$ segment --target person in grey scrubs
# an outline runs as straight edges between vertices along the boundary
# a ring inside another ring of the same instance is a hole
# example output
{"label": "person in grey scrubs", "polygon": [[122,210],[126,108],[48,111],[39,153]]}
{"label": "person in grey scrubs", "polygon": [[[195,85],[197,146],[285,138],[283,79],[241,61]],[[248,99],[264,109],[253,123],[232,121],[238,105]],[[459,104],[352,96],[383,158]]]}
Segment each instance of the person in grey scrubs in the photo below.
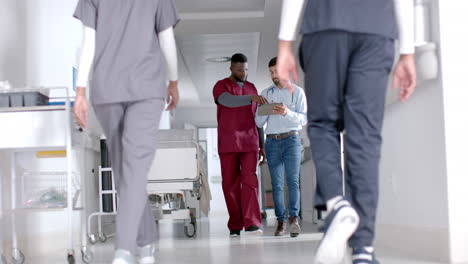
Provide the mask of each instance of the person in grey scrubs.
{"label": "person in grey scrubs", "polygon": [[[328,213],[325,222],[325,234],[318,248],[315,260],[315,264],[341,264],[348,244],[352,249],[353,264],[378,264],[373,247],[378,199],[379,165],[382,140],[381,132],[383,123],[386,90],[389,76],[392,70],[395,49],[394,42],[398,37],[400,41],[400,57],[394,72],[394,84],[401,87],[401,101],[409,99],[416,86],[413,32],[413,1],[401,0],[309,0],[306,5],[302,27],[303,38],[300,50],[300,61],[305,74],[305,83],[308,107],[308,129],[311,147],[316,167],[317,183],[317,205],[326,205]],[[300,16],[303,0],[284,0],[283,18],[279,45],[278,70],[281,80],[285,83],[289,82],[291,73],[297,80],[297,72],[292,47],[295,29]],[[343,182],[341,163],[340,133],[344,133],[346,182]],[[347,186],[343,193],[343,185]]]}
{"label": "person in grey scrubs", "polygon": [[[116,251],[113,264],[137,263],[135,257],[140,249],[153,245],[156,240],[156,223],[148,202],[146,189],[148,172],[153,161],[156,149],[157,137],[161,114],[164,109],[166,95],[172,100],[169,110],[176,106],[178,98],[177,81],[172,78],[168,89],[166,83],[166,60],[172,58],[164,58],[159,38],[162,32],[175,26],[179,20],[174,0],[79,0],[74,17],[80,20],[84,26],[95,30],[95,51],[93,59],[90,98],[96,114],[106,136],[113,166],[113,174],[119,198],[118,213],[116,219]],[[75,104],[75,114],[81,125],[86,125],[85,114],[87,110],[83,87],[79,87]],[[141,263],[154,263],[154,247],[145,253],[139,252]]]}

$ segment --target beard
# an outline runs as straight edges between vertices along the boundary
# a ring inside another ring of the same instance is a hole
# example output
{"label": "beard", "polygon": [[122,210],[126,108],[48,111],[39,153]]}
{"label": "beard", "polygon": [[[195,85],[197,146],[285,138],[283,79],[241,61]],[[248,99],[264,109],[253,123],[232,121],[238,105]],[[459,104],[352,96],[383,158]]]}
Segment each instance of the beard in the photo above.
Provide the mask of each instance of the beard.
{"label": "beard", "polygon": [[280,85],[281,83],[279,79],[280,78],[276,78],[272,79],[274,84],[276,85]]}
{"label": "beard", "polygon": [[242,82],[242,83],[246,81],[247,80],[247,76],[243,79],[241,79],[236,76],[233,77],[235,78],[237,82]]}

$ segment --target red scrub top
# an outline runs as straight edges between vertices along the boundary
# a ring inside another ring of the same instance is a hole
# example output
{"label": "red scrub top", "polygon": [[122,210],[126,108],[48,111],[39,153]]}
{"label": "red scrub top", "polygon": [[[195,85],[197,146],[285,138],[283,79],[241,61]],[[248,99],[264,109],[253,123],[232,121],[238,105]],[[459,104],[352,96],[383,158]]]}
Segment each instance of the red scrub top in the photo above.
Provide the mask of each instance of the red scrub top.
{"label": "red scrub top", "polygon": [[243,152],[259,152],[259,138],[255,120],[255,116],[257,105],[254,101],[251,105],[233,108],[226,107],[217,103],[217,100],[220,95],[227,92],[233,95],[258,95],[257,89],[252,83],[245,81],[244,83],[244,87],[242,88],[235,82],[229,78],[217,82],[213,89],[213,94],[217,107],[218,133],[218,153]]}

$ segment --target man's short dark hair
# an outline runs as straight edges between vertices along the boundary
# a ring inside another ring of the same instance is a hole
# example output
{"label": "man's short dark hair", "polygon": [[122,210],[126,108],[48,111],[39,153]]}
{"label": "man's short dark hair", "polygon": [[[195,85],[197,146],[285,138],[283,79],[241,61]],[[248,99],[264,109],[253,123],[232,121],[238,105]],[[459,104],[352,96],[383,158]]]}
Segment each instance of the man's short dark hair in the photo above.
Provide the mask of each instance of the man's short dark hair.
{"label": "man's short dark hair", "polygon": [[244,54],[238,53],[234,54],[231,58],[231,62],[232,64],[237,63],[246,63],[248,62],[247,58]]}
{"label": "man's short dark hair", "polygon": [[277,57],[273,57],[275,58],[272,58],[269,62],[268,66],[269,68],[277,65]]}

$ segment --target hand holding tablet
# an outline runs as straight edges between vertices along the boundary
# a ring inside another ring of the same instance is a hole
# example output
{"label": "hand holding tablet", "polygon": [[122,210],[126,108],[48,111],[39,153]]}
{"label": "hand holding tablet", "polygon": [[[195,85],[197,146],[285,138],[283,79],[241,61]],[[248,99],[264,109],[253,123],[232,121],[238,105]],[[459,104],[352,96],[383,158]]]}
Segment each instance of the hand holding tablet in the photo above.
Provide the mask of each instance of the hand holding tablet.
{"label": "hand holding tablet", "polygon": [[277,115],[279,114],[274,111],[275,107],[283,105],[280,103],[270,103],[268,104],[264,104],[259,106],[258,111],[258,115],[260,116]]}

